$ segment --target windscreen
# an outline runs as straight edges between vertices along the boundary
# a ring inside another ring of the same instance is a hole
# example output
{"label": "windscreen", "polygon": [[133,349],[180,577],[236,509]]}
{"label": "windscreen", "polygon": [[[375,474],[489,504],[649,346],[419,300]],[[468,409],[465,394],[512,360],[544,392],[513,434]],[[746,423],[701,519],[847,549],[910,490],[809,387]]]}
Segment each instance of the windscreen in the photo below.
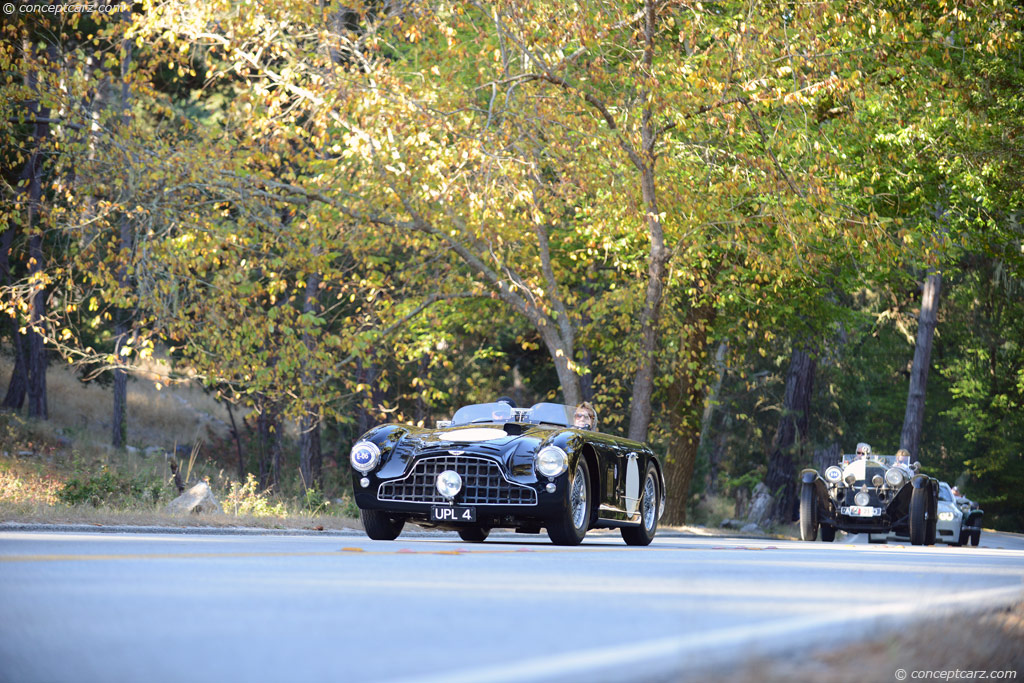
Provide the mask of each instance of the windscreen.
{"label": "windscreen", "polygon": [[509,404],[502,402],[475,404],[462,407],[456,412],[451,421],[451,426],[472,424],[503,422],[510,421],[512,417],[512,409]]}

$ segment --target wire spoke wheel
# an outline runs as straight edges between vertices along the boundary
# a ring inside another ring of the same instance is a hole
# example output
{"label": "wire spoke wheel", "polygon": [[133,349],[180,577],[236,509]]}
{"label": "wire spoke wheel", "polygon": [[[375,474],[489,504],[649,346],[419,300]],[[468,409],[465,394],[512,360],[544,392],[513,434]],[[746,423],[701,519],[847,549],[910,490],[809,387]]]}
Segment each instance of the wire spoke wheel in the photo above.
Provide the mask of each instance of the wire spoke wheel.
{"label": "wire spoke wheel", "polygon": [[644,482],[640,504],[641,519],[639,525],[621,528],[621,534],[627,545],[640,546],[649,545],[653,540],[657,531],[659,503],[661,494],[658,483],[659,479],[657,472],[653,464],[648,466]]}
{"label": "wire spoke wheel", "polygon": [[573,526],[577,529],[581,529],[585,526],[588,508],[587,501],[586,478],[578,472],[574,478],[570,498],[572,520]]}

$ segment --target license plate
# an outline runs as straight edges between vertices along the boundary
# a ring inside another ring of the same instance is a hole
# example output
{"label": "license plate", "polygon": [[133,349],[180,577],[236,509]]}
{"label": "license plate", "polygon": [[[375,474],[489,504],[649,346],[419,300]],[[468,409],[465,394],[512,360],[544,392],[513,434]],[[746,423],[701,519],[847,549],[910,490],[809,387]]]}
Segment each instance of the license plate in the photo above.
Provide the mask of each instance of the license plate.
{"label": "license plate", "polygon": [[474,507],[452,506],[432,506],[430,514],[431,521],[440,522],[476,522],[476,511]]}
{"label": "license plate", "polygon": [[876,508],[872,507],[854,506],[842,508],[841,513],[851,516],[866,517],[871,517],[878,516],[881,512]]}

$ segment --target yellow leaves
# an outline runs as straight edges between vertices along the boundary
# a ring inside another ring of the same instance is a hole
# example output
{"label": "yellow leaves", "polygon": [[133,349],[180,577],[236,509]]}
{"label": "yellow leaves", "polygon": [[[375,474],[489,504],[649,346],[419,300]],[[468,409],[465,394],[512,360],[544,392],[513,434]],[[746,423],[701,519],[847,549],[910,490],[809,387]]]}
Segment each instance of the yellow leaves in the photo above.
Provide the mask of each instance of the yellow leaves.
{"label": "yellow leaves", "polygon": [[407,40],[413,43],[417,43],[424,36],[418,24],[413,23],[408,30],[404,34]]}
{"label": "yellow leaves", "polygon": [[794,104],[807,105],[811,103],[811,102],[802,92],[798,91],[786,94],[783,99],[784,104]]}

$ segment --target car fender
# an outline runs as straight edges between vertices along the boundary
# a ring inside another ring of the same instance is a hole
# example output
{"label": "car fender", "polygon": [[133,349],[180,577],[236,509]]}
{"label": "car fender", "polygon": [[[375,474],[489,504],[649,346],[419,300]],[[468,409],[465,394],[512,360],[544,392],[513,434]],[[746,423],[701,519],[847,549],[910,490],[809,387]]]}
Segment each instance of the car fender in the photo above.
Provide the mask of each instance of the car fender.
{"label": "car fender", "polygon": [[920,488],[930,487],[931,483],[931,479],[926,475],[922,474],[918,474],[913,477],[911,481],[911,485],[916,489],[922,489]]}
{"label": "car fender", "polygon": [[659,480],[660,494],[661,492],[658,514],[659,522],[666,508],[667,490],[666,481],[660,460],[652,454],[649,460],[655,467]]}
{"label": "car fender", "polygon": [[834,502],[829,494],[827,485],[824,480],[817,471],[811,468],[808,468],[801,471],[800,478],[802,484],[814,486],[817,494],[817,503],[819,518],[823,520],[834,521],[837,513]]}

